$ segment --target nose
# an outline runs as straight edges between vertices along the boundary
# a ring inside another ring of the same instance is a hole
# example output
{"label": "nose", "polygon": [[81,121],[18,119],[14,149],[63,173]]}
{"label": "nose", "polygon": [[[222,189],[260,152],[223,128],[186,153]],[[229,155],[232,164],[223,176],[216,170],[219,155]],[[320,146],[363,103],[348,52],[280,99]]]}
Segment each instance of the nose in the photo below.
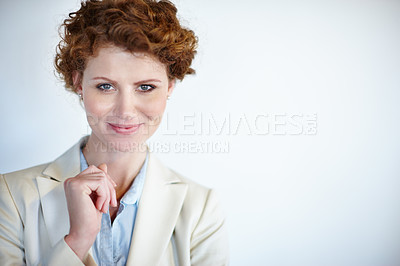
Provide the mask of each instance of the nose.
{"label": "nose", "polygon": [[133,94],[131,90],[120,90],[116,98],[115,107],[115,115],[120,119],[126,120],[130,120],[136,117],[137,116],[136,105],[136,99],[134,93]]}

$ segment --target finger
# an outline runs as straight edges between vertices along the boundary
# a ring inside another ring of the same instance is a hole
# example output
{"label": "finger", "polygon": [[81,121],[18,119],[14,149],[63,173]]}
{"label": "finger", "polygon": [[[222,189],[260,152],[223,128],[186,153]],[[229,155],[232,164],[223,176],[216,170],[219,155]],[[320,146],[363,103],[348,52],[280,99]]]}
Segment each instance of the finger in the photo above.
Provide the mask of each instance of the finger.
{"label": "finger", "polygon": [[111,178],[107,173],[104,173],[104,176],[101,177],[103,178],[109,190],[109,194],[110,198],[109,199],[109,205],[111,205],[115,207],[117,206],[116,195],[115,187],[114,184],[115,184]]}
{"label": "finger", "polygon": [[108,168],[106,164],[104,163],[103,163],[99,165],[98,168],[105,172],[105,173],[107,177],[110,181],[113,186],[115,187],[117,186],[113,179],[109,176],[107,170],[108,172]]}
{"label": "finger", "polygon": [[109,187],[109,183],[103,171],[101,175],[91,176],[85,176],[85,178],[81,180],[83,181],[86,186],[86,193],[90,196],[93,192],[96,196],[95,200],[93,198],[94,202],[95,208],[102,212],[106,213],[108,210],[111,195],[110,192]]}
{"label": "finger", "polygon": [[112,204],[113,207],[117,207],[118,205],[116,194],[116,190],[113,188],[112,198],[112,202],[113,206]]}
{"label": "finger", "polygon": [[76,176],[78,177],[79,175],[79,177],[83,175],[90,174],[94,174],[103,172],[103,170],[101,170],[95,166],[93,165],[88,166],[84,171],[81,172],[81,173]]}
{"label": "finger", "polygon": [[107,177],[109,181],[113,187],[117,187],[117,185],[113,179],[112,179],[110,175],[106,174]]}
{"label": "finger", "polygon": [[[112,193],[111,192],[109,188],[110,188],[110,184],[107,178],[105,177],[103,177],[102,184],[103,185],[105,190],[106,190],[107,197],[103,205],[102,211],[105,213],[107,213],[109,209],[110,202]],[[107,177],[107,174],[106,175]]]}
{"label": "finger", "polygon": [[108,188],[105,184],[104,179],[98,182],[98,186],[92,191],[95,193],[96,193],[97,197],[95,205],[98,210],[104,213],[107,213],[110,199],[110,193]]}
{"label": "finger", "polygon": [[109,205],[116,207],[117,205],[115,188],[111,182],[112,180],[110,176],[102,171],[101,173],[90,174],[84,175],[81,178],[82,181],[84,181],[88,182],[88,189],[87,194],[91,195],[92,191],[100,194],[99,185],[100,184],[105,187],[107,191],[107,195],[108,201],[106,205],[104,202],[102,197],[100,208],[98,204],[100,204],[100,199],[96,200],[96,201],[95,205],[98,210],[103,212],[107,212]]}
{"label": "finger", "polygon": [[103,192],[101,188],[97,188],[96,190],[91,193],[96,193],[95,202],[93,202],[97,210],[102,211],[102,207],[104,204],[104,203],[106,196],[104,192]]}
{"label": "finger", "polygon": [[110,205],[114,207],[117,207],[116,192],[115,187],[111,182],[112,180],[110,176],[108,175],[107,175],[108,177],[107,182],[109,186],[110,194]]}
{"label": "finger", "polygon": [[[104,182],[104,184],[108,189],[106,197],[97,198],[95,204],[96,208],[100,211],[106,213],[108,210],[110,205],[117,207],[116,192],[114,187],[116,186],[115,182],[112,179],[107,173],[107,166],[104,162],[97,167],[91,166],[92,170],[82,174],[79,178],[89,181],[89,180],[97,182]],[[97,184],[93,184],[95,185],[91,187],[93,191],[97,191],[95,190],[98,189]],[[97,169],[100,172],[96,172]]]}
{"label": "finger", "polygon": [[[93,175],[84,175],[79,178],[70,178],[65,181],[64,184],[66,196],[68,196],[71,190],[79,190],[83,192],[87,195],[91,197],[94,206],[98,211],[106,213],[108,211],[112,193],[111,195],[110,189],[111,185],[107,178],[106,179],[106,174],[102,171],[103,172]],[[92,198],[92,194],[96,196]]]}
{"label": "finger", "polygon": [[108,169],[106,164],[104,163],[103,163],[98,166],[99,169],[103,170],[108,180],[109,187],[110,191],[110,200],[109,204],[114,207],[117,207],[116,193],[115,188],[117,186],[113,179],[111,177],[107,172]]}
{"label": "finger", "polygon": [[109,188],[109,185],[107,184],[105,184],[105,188],[104,188],[106,191],[107,196],[106,197],[104,202],[103,203],[101,211],[106,214],[109,209],[109,207],[111,199],[111,192]]}
{"label": "finger", "polygon": [[106,174],[107,172],[107,165],[104,163],[100,163],[102,164],[98,165],[98,168],[105,172]]}
{"label": "finger", "polygon": [[84,180],[91,181],[100,181],[104,180],[110,183],[109,179],[104,172],[102,172],[100,173],[91,174],[83,175],[80,179],[84,182],[86,181]]}

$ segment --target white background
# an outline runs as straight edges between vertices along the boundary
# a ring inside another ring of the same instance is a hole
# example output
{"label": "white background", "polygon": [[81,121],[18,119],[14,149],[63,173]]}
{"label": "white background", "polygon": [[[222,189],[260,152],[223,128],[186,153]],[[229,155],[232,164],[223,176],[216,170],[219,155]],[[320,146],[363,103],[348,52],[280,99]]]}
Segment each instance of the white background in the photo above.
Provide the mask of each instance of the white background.
{"label": "white background", "polygon": [[[167,153],[158,149],[159,157],[172,168],[200,183],[217,189],[226,212],[230,235],[231,265],[350,265],[400,265],[400,126],[400,1],[294,1],[210,1],[180,0],[175,2],[185,25],[193,29],[200,38],[199,51],[194,65],[198,75],[186,79],[176,87],[166,111],[172,126],[163,128],[151,139],[151,143],[183,144],[193,142],[228,143],[230,149],[225,153],[172,150]],[[0,126],[0,172],[4,173],[52,160],[90,131],[86,123],[84,113],[75,96],[65,91],[53,72],[53,56],[58,39],[57,28],[67,13],[76,9],[79,4],[74,0],[16,1],[0,1]],[[221,128],[225,118],[236,130],[201,134],[198,129],[208,124],[199,122],[200,115],[214,118]],[[317,114],[317,134],[307,134],[306,117]],[[293,115],[301,122],[294,129],[290,122]]]}

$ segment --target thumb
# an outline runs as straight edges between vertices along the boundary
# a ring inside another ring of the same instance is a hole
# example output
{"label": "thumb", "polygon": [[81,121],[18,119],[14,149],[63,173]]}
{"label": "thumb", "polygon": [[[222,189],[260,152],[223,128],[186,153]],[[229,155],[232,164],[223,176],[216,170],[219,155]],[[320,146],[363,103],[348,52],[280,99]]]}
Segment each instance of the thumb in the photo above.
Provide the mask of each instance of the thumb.
{"label": "thumb", "polygon": [[107,173],[107,165],[105,163],[101,163],[98,167],[100,169],[106,173]]}

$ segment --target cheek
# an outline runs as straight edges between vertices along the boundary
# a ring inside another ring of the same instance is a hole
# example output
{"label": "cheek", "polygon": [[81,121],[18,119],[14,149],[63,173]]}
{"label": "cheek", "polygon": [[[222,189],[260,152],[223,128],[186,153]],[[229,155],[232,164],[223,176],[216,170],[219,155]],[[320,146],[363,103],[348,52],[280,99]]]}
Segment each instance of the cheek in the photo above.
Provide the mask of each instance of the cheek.
{"label": "cheek", "polygon": [[100,120],[107,116],[108,113],[111,108],[112,110],[112,106],[111,105],[104,102],[100,103],[97,101],[84,101],[84,106],[88,122],[92,126],[97,124]]}
{"label": "cheek", "polygon": [[155,125],[160,123],[164,112],[166,107],[166,100],[163,98],[158,98],[146,103],[147,104],[141,104],[140,106],[140,110],[146,117],[149,121],[149,123],[153,124]]}

